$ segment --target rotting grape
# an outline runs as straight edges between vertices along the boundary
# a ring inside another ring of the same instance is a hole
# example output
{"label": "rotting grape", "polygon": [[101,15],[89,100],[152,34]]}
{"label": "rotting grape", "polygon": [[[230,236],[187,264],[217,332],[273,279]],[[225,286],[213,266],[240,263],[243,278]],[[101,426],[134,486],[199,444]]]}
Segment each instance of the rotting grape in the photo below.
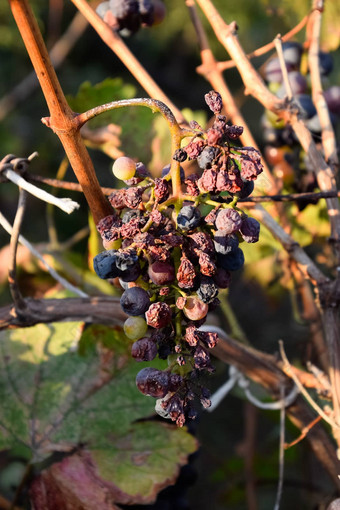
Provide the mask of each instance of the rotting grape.
{"label": "rotting grape", "polygon": [[[181,427],[187,419],[194,419],[197,415],[194,396],[201,400],[203,406],[209,406],[209,392],[201,385],[201,373],[214,371],[208,351],[216,345],[218,338],[216,333],[199,331],[199,327],[206,321],[208,312],[218,306],[218,291],[230,286],[233,271],[240,269],[244,262],[243,252],[239,247],[239,241],[254,242],[258,241],[259,229],[256,220],[247,217],[236,205],[238,197],[248,197],[254,189],[254,182],[263,169],[259,152],[251,147],[240,147],[238,140],[244,128],[232,125],[221,112],[222,104],[221,96],[214,90],[205,95],[206,102],[215,116],[211,126],[205,131],[198,123],[190,122],[195,135],[187,145],[174,151],[173,158],[179,162],[189,159],[196,168],[194,173],[185,177],[183,168],[173,163],[172,173],[178,171],[185,190],[174,198],[169,164],[163,168],[161,177],[151,177],[142,162],[137,163],[127,156],[117,159],[113,166],[114,175],[128,186],[114,191],[108,198],[115,212],[99,222],[97,227],[105,245],[118,241],[117,249],[98,254],[94,260],[95,271],[102,278],[118,278],[124,290],[120,299],[122,310],[129,316],[123,326],[127,337],[133,340],[132,355],[137,361],[150,361],[157,356],[161,359],[168,359],[168,368],[162,371],[152,368],[145,368],[137,374],[136,385],[142,393],[161,399],[159,403],[167,417]],[[139,0],[139,9],[149,8],[149,0]]]}

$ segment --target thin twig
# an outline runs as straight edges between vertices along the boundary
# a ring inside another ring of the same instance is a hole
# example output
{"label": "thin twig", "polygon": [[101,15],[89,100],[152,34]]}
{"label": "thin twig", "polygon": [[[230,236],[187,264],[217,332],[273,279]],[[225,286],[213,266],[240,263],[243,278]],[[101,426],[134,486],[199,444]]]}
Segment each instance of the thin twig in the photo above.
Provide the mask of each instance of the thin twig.
{"label": "thin twig", "polygon": [[[280,431],[279,454],[279,479],[278,483],[276,499],[274,507],[274,510],[279,510],[282,494],[284,475],[284,455],[285,433],[285,407],[283,404],[280,411]],[[280,389],[281,401],[283,401],[284,393],[284,389],[282,386]]]}
{"label": "thin twig", "polygon": [[17,313],[20,314],[25,307],[25,304],[18,285],[16,267],[16,263],[17,249],[20,231],[25,211],[26,201],[27,195],[25,190],[19,188],[19,197],[17,209],[11,233],[9,258],[8,273],[8,277],[9,287],[15,307]]}
{"label": "thin twig", "polygon": [[[82,188],[79,184],[74,182],[64,181],[57,179],[49,178],[32,174],[28,174],[30,175],[26,175],[26,179],[30,181],[36,182],[40,182],[53,187],[70,190],[70,191],[83,192]],[[115,188],[101,187],[102,192],[107,196],[113,193],[117,189]]]}
{"label": "thin twig", "polygon": [[[21,244],[27,248],[42,264],[48,273],[65,288],[73,292],[77,295],[81,297],[87,297],[87,294],[82,291],[70,283],[61,276],[49,265],[41,254],[21,235],[19,235],[18,240]],[[12,227],[0,211],[0,223],[5,230],[11,235],[12,233]]]}
{"label": "thin twig", "polygon": [[289,80],[286,62],[285,62],[283,53],[281,36],[282,35],[278,34],[275,39],[274,42],[275,46],[278,56],[280,64],[283,80],[284,85],[286,93],[288,100],[292,100],[293,96],[292,89]]}
{"label": "thin twig", "polygon": [[69,198],[58,198],[35,186],[28,182],[22,177],[12,170],[10,169],[6,169],[1,172],[6,176],[6,178],[18,186],[41,200],[54,205],[62,210],[68,214],[72,213],[76,208],[77,210],[80,206],[78,203],[73,201]]}
{"label": "thin twig", "polygon": [[330,425],[335,429],[340,429],[340,426],[333,421],[311,397],[305,389],[301,383],[299,379],[295,374],[287,357],[285,352],[282,340],[280,340],[279,343],[280,352],[283,362],[283,369],[287,375],[292,378],[302,394],[306,399],[311,406],[317,413],[319,415]]}
{"label": "thin twig", "polygon": [[285,449],[289,449],[290,447],[294,446],[304,439],[313,426],[320,422],[322,418],[320,417],[322,416],[317,416],[312,422],[302,429],[301,433],[296,439],[289,443],[285,443],[284,447]]}
{"label": "thin twig", "polygon": [[[298,24],[285,34],[281,38],[284,43],[289,40],[302,30],[306,24],[309,18],[310,14],[304,17]],[[276,47],[273,41],[247,54],[247,57],[250,59],[261,56],[267,53]],[[218,62],[217,65],[221,71],[235,67],[236,63],[232,60],[229,60],[224,62]]]}

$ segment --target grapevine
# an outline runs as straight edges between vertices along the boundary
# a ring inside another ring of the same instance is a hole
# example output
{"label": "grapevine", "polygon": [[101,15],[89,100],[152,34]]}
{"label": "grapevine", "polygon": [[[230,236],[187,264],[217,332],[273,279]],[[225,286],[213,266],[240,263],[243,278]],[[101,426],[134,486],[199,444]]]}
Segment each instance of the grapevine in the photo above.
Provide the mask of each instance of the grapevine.
{"label": "grapevine", "polygon": [[[232,125],[222,111],[222,99],[218,92],[212,91],[205,95],[205,101],[214,115],[214,123],[206,131],[195,121],[190,123],[190,141],[174,150],[172,164],[162,170],[162,177],[152,178],[143,164],[124,156],[115,161],[112,169],[115,176],[128,186],[115,191],[108,198],[115,212],[96,224],[106,250],[95,256],[93,263],[97,275],[104,279],[117,279],[124,291],[120,301],[123,311],[129,316],[124,325],[125,334],[135,341],[132,347],[132,356],[138,361],[150,361],[156,357],[168,360],[168,368],[164,371],[144,367],[137,376],[136,385],[142,393],[159,399],[156,403],[156,411],[181,426],[190,418],[197,417],[196,401],[200,401],[205,408],[210,406],[209,391],[202,383],[202,374],[214,372],[209,352],[218,342],[217,333],[199,330],[206,320],[208,312],[218,306],[219,289],[229,287],[232,273],[244,265],[244,257],[240,242],[254,243],[259,240],[260,225],[256,219],[249,217],[237,207],[238,198],[249,196],[254,188],[253,183],[262,171],[260,155],[253,147],[241,147],[237,141],[243,130],[241,126]],[[194,160],[203,172],[185,176],[180,164],[187,159]],[[181,138],[188,138],[188,130],[183,130]],[[175,130],[173,147],[177,142],[178,134]]]}

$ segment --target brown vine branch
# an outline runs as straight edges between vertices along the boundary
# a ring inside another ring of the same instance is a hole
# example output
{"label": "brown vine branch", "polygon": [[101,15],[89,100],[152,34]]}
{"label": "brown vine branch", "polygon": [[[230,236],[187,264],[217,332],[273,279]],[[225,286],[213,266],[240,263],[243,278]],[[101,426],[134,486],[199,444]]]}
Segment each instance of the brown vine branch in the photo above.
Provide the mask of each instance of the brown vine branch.
{"label": "brown vine branch", "polygon": [[320,35],[322,19],[322,15],[324,4],[323,0],[314,0],[313,6],[314,8],[308,23],[308,32],[310,35],[308,58],[309,68],[311,77],[312,95],[313,101],[317,111],[321,126],[321,130],[322,144],[326,160],[331,168],[335,168],[338,163],[337,149],[335,135],[330,116],[327,104],[324,97],[323,92],[320,70],[319,54],[320,48]]}
{"label": "brown vine branch", "polygon": [[89,322],[104,324],[116,324],[125,320],[127,316],[121,311],[119,298],[109,296],[97,296],[99,297],[79,298],[51,299],[39,299],[25,298],[25,314],[19,317],[13,316],[13,305],[9,305],[0,309],[0,330],[10,328],[29,327],[41,323],[47,323],[63,321],[74,321],[83,320]]}
{"label": "brown vine branch", "polygon": [[111,213],[111,208],[107,200],[101,191],[92,162],[81,138],[79,131],[73,121],[74,115],[66,100],[49,57],[48,53],[35,18],[27,0],[9,0],[12,12],[37,75],[50,112],[49,126],[56,132],[63,146],[78,180],[81,185],[90,208],[96,222]]}
{"label": "brown vine branch", "polygon": [[[282,41],[285,42],[289,40],[293,37],[304,28],[308,21],[310,15],[307,15],[294,27],[292,29],[282,36]],[[247,54],[247,57],[250,59],[261,56],[265,54],[274,49],[275,45],[274,42],[271,42]],[[233,60],[229,60],[224,62],[218,62],[217,64],[218,68],[222,71],[232,68],[236,66],[235,62]]]}

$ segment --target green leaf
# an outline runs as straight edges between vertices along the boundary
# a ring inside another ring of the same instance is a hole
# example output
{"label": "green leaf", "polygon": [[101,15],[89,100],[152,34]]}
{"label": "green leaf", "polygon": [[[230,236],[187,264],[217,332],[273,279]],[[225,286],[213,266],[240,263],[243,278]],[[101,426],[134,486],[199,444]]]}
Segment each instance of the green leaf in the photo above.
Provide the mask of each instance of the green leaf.
{"label": "green leaf", "polygon": [[175,431],[173,426],[157,422],[142,422],[136,424],[123,435],[116,439],[113,433],[104,448],[93,450],[83,449],[46,469],[33,483],[30,490],[34,507],[38,510],[47,509],[47,495],[51,494],[54,499],[62,502],[64,510],[73,510],[77,508],[84,510],[92,510],[97,507],[103,510],[112,510],[118,508],[114,503],[131,504],[145,504],[154,502],[159,491],[165,487],[175,482],[180,466],[186,463],[187,455],[197,450],[197,441],[183,429],[179,429]]}
{"label": "green leaf", "polygon": [[[130,489],[126,478],[129,462],[133,465],[141,447],[148,450],[148,470],[140,470],[141,487],[146,487],[149,495],[152,491],[152,469],[163,481],[169,478],[169,471],[174,475],[185,457],[196,448],[191,437],[185,429],[181,430],[171,425],[164,426],[158,422],[142,425],[134,422],[154,414],[155,399],[140,394],[135,385],[135,377],[138,371],[146,365],[165,369],[166,362],[158,360],[150,363],[138,363],[130,357],[131,342],[122,333],[121,329],[95,325],[85,328],[82,322],[69,323],[41,324],[34,327],[0,332],[0,448],[10,448],[19,443],[31,450],[31,462],[41,461],[55,451],[71,451],[82,443],[93,457],[97,469],[108,477],[116,476],[116,469],[120,470],[119,480],[110,480]],[[175,453],[167,454],[166,464],[159,450],[163,444],[175,449]],[[125,468],[117,466],[109,472],[110,459],[116,463],[121,458]],[[126,445],[128,440],[131,457],[127,456]],[[84,347],[81,354],[77,352],[78,344]]]}

